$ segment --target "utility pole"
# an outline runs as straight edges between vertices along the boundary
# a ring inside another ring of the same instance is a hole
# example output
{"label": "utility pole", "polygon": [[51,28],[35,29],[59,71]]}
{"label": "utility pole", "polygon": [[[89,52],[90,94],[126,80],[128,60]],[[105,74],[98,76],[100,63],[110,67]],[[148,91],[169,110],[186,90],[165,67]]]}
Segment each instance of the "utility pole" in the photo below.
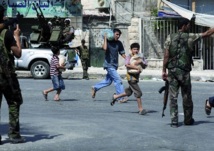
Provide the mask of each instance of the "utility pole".
{"label": "utility pole", "polygon": [[131,0],[132,12],[132,19],[134,16],[134,5],[135,1],[133,0]]}
{"label": "utility pole", "polygon": [[192,0],[192,11],[195,12],[196,10],[196,0]]}

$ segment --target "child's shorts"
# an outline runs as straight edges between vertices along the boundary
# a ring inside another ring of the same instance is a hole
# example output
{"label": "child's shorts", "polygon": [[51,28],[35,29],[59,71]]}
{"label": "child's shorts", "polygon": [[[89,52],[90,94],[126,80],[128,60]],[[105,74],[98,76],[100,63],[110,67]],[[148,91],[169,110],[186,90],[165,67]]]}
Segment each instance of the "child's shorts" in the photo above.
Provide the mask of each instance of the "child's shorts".
{"label": "child's shorts", "polygon": [[132,94],[133,92],[136,98],[140,98],[142,96],[142,92],[138,84],[138,81],[134,80],[130,80],[129,82],[128,80],[129,87],[125,89],[125,94],[126,92],[127,96],[131,96]]}
{"label": "child's shorts", "polygon": [[65,88],[64,82],[62,76],[60,75],[52,75],[51,77],[53,85],[54,90],[58,90],[59,89],[64,90]]}

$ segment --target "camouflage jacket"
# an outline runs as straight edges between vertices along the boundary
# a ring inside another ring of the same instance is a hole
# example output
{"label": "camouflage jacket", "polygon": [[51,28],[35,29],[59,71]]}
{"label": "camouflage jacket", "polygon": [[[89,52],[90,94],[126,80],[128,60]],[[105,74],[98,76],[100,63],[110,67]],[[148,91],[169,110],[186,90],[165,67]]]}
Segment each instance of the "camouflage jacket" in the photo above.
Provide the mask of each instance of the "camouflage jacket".
{"label": "camouflage jacket", "polygon": [[85,45],[83,48],[82,44],[79,49],[80,49],[80,58],[83,59],[89,59],[89,51]]}
{"label": "camouflage jacket", "polygon": [[167,68],[169,69],[178,68],[187,71],[191,71],[192,57],[192,52],[193,44],[198,40],[201,38],[201,34],[188,33],[182,32],[177,32],[179,33],[175,33],[168,35],[167,39],[165,43],[165,49],[168,49],[169,53],[169,59],[167,64]]}
{"label": "camouflage jacket", "polygon": [[10,73],[15,73],[14,60],[14,58],[12,54],[8,51],[7,50],[4,43],[4,38],[7,30],[5,29],[1,31],[0,38],[0,57],[1,55],[0,60],[0,73],[2,74],[6,74],[4,75],[9,76],[12,74]]}

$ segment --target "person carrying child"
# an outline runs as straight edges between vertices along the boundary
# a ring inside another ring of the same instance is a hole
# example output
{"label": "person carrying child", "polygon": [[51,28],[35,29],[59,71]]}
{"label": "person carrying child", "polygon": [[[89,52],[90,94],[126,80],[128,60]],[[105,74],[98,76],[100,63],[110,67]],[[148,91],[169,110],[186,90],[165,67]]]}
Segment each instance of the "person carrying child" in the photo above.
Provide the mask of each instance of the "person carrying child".
{"label": "person carrying child", "polygon": [[52,47],[51,49],[53,53],[53,56],[51,60],[50,70],[50,74],[53,86],[54,87],[49,88],[45,90],[44,89],[42,93],[46,101],[48,101],[48,93],[53,91],[55,90],[57,91],[55,97],[54,96],[54,101],[60,101],[59,94],[60,96],[61,90],[62,90],[66,89],[65,88],[65,87],[63,79],[61,75],[62,73],[60,69],[64,69],[65,71],[65,65],[60,65],[59,62],[59,57],[58,57],[60,53],[60,51],[58,47]]}
{"label": "person carrying child", "polygon": [[[140,56],[139,52],[140,46],[138,43],[132,43],[130,47],[131,48],[131,52],[126,58],[125,67],[126,65],[127,71],[127,78],[129,86],[129,87],[125,89],[125,92],[117,95],[113,93],[111,105],[113,106],[117,99],[121,97],[130,96],[131,96],[133,92],[137,100],[139,113],[140,115],[144,115],[147,113],[145,109],[143,109],[141,97],[142,96],[142,92],[138,84],[140,75],[141,71],[142,72],[141,68],[145,69],[147,65],[147,63],[146,61],[142,56],[141,59],[137,59],[133,65],[132,63],[131,65],[130,60],[134,59],[132,57]],[[139,69],[139,65],[141,66]],[[135,71],[135,72],[132,71],[136,70]],[[131,70],[132,72],[129,71]]]}

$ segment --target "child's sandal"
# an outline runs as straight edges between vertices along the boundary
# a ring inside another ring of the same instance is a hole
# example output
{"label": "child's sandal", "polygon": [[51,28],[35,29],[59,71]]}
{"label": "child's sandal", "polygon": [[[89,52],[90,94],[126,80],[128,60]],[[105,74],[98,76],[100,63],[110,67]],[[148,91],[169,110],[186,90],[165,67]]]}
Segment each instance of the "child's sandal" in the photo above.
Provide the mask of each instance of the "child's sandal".
{"label": "child's sandal", "polygon": [[114,95],[117,93],[114,93],[112,97],[112,102],[110,103],[112,107],[114,105],[117,100],[117,99],[114,98]]}

